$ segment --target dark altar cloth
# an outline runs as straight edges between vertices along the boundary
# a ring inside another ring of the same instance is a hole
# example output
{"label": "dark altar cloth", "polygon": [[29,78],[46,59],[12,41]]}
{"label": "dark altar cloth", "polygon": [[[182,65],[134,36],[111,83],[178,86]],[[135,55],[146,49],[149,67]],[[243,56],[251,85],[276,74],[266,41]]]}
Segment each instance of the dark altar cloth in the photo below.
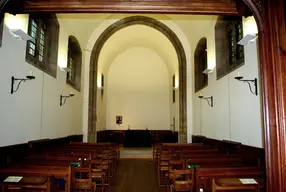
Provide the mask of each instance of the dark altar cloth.
{"label": "dark altar cloth", "polygon": [[148,130],[126,130],[125,136],[124,147],[152,147],[152,136],[150,131]]}

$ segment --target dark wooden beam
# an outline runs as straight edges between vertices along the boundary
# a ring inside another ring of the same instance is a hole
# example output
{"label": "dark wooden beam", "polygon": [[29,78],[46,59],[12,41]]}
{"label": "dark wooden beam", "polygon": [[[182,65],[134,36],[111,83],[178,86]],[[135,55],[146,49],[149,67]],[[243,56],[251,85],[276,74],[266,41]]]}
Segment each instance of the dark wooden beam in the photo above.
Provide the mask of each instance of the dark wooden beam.
{"label": "dark wooden beam", "polygon": [[253,16],[253,14],[250,9],[244,2],[240,0],[236,0],[236,4],[237,10],[239,14],[239,15],[247,17],[252,16]]}
{"label": "dark wooden beam", "polygon": [[[1,3],[2,3],[6,6],[4,7],[3,7],[6,13],[7,12],[11,14],[15,15],[20,12],[21,12],[25,2],[25,0],[9,0],[11,1],[6,0],[2,0],[2,2],[0,2]],[[2,10],[1,4],[0,7]]]}
{"label": "dark wooden beam", "polygon": [[69,13],[104,13],[108,12],[127,13],[180,13],[205,14],[229,14],[234,15],[238,14],[237,10],[236,3],[232,1],[220,0],[192,0],[184,1],[180,0],[176,1],[172,0],[164,1],[155,1],[149,0],[133,1],[115,0],[111,1],[97,0],[73,0],[69,1],[65,0],[49,0],[51,1],[27,0],[24,5],[23,12],[27,13],[30,12],[46,12]]}

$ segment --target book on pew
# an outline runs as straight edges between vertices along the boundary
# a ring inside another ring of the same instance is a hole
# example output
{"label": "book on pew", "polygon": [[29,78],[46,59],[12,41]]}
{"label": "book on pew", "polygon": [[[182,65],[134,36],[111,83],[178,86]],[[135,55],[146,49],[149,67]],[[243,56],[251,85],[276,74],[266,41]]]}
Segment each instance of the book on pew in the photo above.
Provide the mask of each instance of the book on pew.
{"label": "book on pew", "polygon": [[240,180],[242,184],[259,184],[253,179],[238,179]]}
{"label": "book on pew", "polygon": [[24,177],[20,176],[9,176],[2,182],[16,183],[17,183]]}

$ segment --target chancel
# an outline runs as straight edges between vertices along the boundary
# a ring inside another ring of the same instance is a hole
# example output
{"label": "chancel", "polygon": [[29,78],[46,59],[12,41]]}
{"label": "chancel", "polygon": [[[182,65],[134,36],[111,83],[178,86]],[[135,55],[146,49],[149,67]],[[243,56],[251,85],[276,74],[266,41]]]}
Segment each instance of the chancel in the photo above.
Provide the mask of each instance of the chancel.
{"label": "chancel", "polygon": [[1,19],[0,30],[1,82],[0,107],[0,176],[1,192],[27,191],[66,192],[90,191],[95,192],[144,192],[197,191],[204,192],[227,191],[259,191],[280,192],[284,191],[286,172],[281,171],[286,166],[285,141],[285,90],[286,14],[285,2],[281,0],[256,1],[252,0],[235,1],[227,0],[206,1],[202,0],[170,1],[129,1],[115,0],[111,1],[57,0],[44,1],[40,0],[19,1],[5,0],[0,2]]}

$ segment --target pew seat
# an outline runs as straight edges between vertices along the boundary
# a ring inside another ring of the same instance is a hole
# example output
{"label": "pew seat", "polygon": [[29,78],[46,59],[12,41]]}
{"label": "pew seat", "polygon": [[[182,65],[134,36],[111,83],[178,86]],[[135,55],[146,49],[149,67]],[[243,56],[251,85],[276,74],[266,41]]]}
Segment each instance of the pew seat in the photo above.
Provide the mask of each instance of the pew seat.
{"label": "pew seat", "polygon": [[[22,192],[48,192],[60,192],[60,191],[54,184],[54,177],[38,176],[22,176],[19,181],[9,181],[5,179],[2,178],[1,180],[2,192],[15,192],[13,191]],[[11,178],[11,176],[6,177],[9,178]]]}
{"label": "pew seat", "polygon": [[212,183],[212,192],[223,191],[234,191],[232,190],[241,191],[254,191],[259,192],[261,187],[262,189],[264,186],[264,179],[260,178],[256,178],[252,179],[257,183],[248,184],[250,183],[246,184],[242,183],[239,178],[213,178]]}

